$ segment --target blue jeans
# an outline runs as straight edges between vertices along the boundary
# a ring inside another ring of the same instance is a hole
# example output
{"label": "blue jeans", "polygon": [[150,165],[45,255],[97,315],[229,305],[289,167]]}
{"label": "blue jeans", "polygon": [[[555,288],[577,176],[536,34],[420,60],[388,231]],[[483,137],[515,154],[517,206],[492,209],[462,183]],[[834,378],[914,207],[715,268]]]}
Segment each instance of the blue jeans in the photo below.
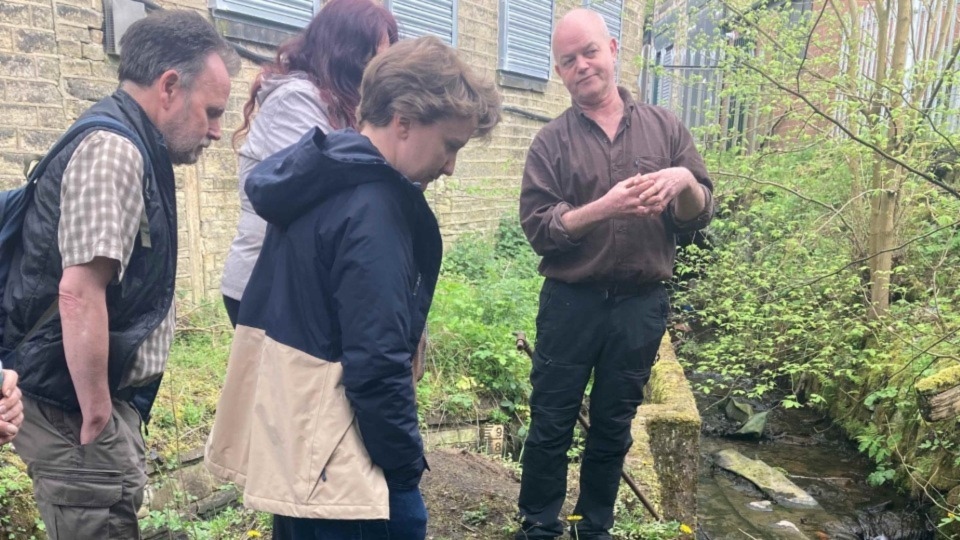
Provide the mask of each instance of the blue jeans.
{"label": "blue jeans", "polygon": [[426,536],[427,511],[419,488],[400,491],[391,489],[389,495],[390,520],[335,520],[298,518],[275,515],[273,523],[273,540],[424,540]]}

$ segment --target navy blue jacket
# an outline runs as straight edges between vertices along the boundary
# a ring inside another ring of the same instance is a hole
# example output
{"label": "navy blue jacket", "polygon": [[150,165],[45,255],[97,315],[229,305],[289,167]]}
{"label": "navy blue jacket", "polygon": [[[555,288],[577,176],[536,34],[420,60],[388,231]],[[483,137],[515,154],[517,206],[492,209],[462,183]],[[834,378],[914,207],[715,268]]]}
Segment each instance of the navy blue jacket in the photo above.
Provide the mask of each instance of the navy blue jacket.
{"label": "navy blue jacket", "polygon": [[248,177],[245,189],[256,212],[269,223],[264,245],[242,300],[237,324],[260,329],[275,341],[318,358],[341,362],[345,392],[355,414],[364,444],[374,464],[381,468],[390,486],[415,487],[426,464],[419,432],[411,360],[424,328],[438,276],[443,245],[437,222],[420,188],[387,163],[368,138],[350,129],[326,134],[315,128],[296,144],[264,160]]}

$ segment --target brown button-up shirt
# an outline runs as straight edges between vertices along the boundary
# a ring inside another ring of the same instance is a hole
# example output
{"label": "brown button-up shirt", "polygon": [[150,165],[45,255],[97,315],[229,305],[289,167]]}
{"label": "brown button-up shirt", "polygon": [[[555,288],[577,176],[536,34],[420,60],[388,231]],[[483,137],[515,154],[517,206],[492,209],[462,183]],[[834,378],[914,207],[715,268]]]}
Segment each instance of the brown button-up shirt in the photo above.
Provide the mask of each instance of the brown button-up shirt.
{"label": "brown button-up shirt", "polygon": [[[624,104],[624,114],[613,140],[575,104],[539,132],[528,153],[522,183],[520,202],[521,225],[533,248],[542,258],[539,270],[543,276],[570,283],[590,282],[640,284],[662,281],[672,276],[676,249],[675,234],[700,229],[707,225],[713,214],[712,182],[689,132],[671,112],[663,108],[636,103],[627,90],[619,88]],[[688,168],[703,188],[706,202],[703,212],[690,221],[678,221],[674,213],[675,199],[660,216],[609,220],[598,225],[577,241],[572,240],[560,219],[566,212],[601,198],[617,183],[638,173],[645,174],[676,166]]]}

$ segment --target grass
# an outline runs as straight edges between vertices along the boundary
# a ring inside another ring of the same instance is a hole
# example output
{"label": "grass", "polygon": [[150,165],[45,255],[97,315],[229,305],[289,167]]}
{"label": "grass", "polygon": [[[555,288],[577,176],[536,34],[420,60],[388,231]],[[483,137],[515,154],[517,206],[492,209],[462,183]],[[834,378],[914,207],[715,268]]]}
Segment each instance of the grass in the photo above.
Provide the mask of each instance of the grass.
{"label": "grass", "polygon": [[229,355],[233,332],[223,307],[219,302],[190,307],[182,306],[178,309],[177,332],[173,343],[166,373],[153,410],[149,429],[148,448],[165,463],[179,463],[178,456],[203,446],[212,425]]}
{"label": "grass", "polygon": [[[445,276],[438,291],[434,320],[432,352],[439,359],[427,365],[434,371],[421,387],[421,408],[433,407],[443,410],[455,406],[454,400],[465,396],[473,403],[478,389],[501,397],[501,407],[522,408],[520,396],[526,388],[517,385],[527,376],[527,364],[514,364],[519,358],[512,349],[510,330],[531,328],[535,305],[536,278],[482,270],[482,279],[464,280],[462,275]],[[221,303],[211,302],[196,306],[179,304],[176,334],[164,380],[154,406],[147,444],[148,459],[165,474],[180,464],[182,456],[203,446],[212,424],[230,350],[233,333]],[[232,506],[214,516],[190,515],[187,496],[180,495],[164,509],[151,511],[140,523],[146,533],[162,532],[158,538],[188,538],[192,540],[217,540],[271,537],[271,516]],[[31,485],[22,463],[8,448],[0,450],[0,538],[17,540],[45,538],[33,499]],[[673,538],[679,524],[643,524],[644,517],[629,504],[619,508],[618,537],[628,540]],[[479,510],[457,515],[467,522],[484,519]],[[466,388],[456,383],[470,378],[472,383]],[[440,519],[443,509],[435,509],[434,519]],[[470,291],[463,291],[464,282],[470,283]]]}
{"label": "grass", "polygon": [[[148,459],[161,469],[175,467],[181,462],[180,456],[203,446],[212,424],[232,341],[232,331],[222,305],[217,301],[196,306],[178,304],[177,330],[163,383],[153,409],[147,442]],[[152,511],[141,522],[141,528],[146,532],[166,531],[160,538],[186,536],[192,540],[219,540],[270,537],[270,516],[238,507],[230,507],[212,517],[195,516],[183,511],[182,500],[161,510]],[[0,521],[0,538],[7,540],[32,540],[46,537],[33,499],[31,483],[19,458],[7,447],[0,449]]]}

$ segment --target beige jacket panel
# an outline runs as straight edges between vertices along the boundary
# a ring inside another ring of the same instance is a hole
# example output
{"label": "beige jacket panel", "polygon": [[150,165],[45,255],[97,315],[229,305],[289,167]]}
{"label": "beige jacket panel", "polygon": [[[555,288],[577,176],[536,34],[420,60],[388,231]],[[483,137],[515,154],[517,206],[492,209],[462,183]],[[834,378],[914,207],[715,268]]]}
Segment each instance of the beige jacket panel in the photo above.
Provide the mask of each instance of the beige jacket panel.
{"label": "beige jacket panel", "polygon": [[385,519],[389,517],[388,490],[381,470],[373,464],[363,444],[342,384],[342,368],[340,363],[317,358],[272,340],[261,330],[238,326],[213,430],[207,445],[206,464],[214,475],[243,486],[245,505],[256,510],[294,517],[329,519]]}

